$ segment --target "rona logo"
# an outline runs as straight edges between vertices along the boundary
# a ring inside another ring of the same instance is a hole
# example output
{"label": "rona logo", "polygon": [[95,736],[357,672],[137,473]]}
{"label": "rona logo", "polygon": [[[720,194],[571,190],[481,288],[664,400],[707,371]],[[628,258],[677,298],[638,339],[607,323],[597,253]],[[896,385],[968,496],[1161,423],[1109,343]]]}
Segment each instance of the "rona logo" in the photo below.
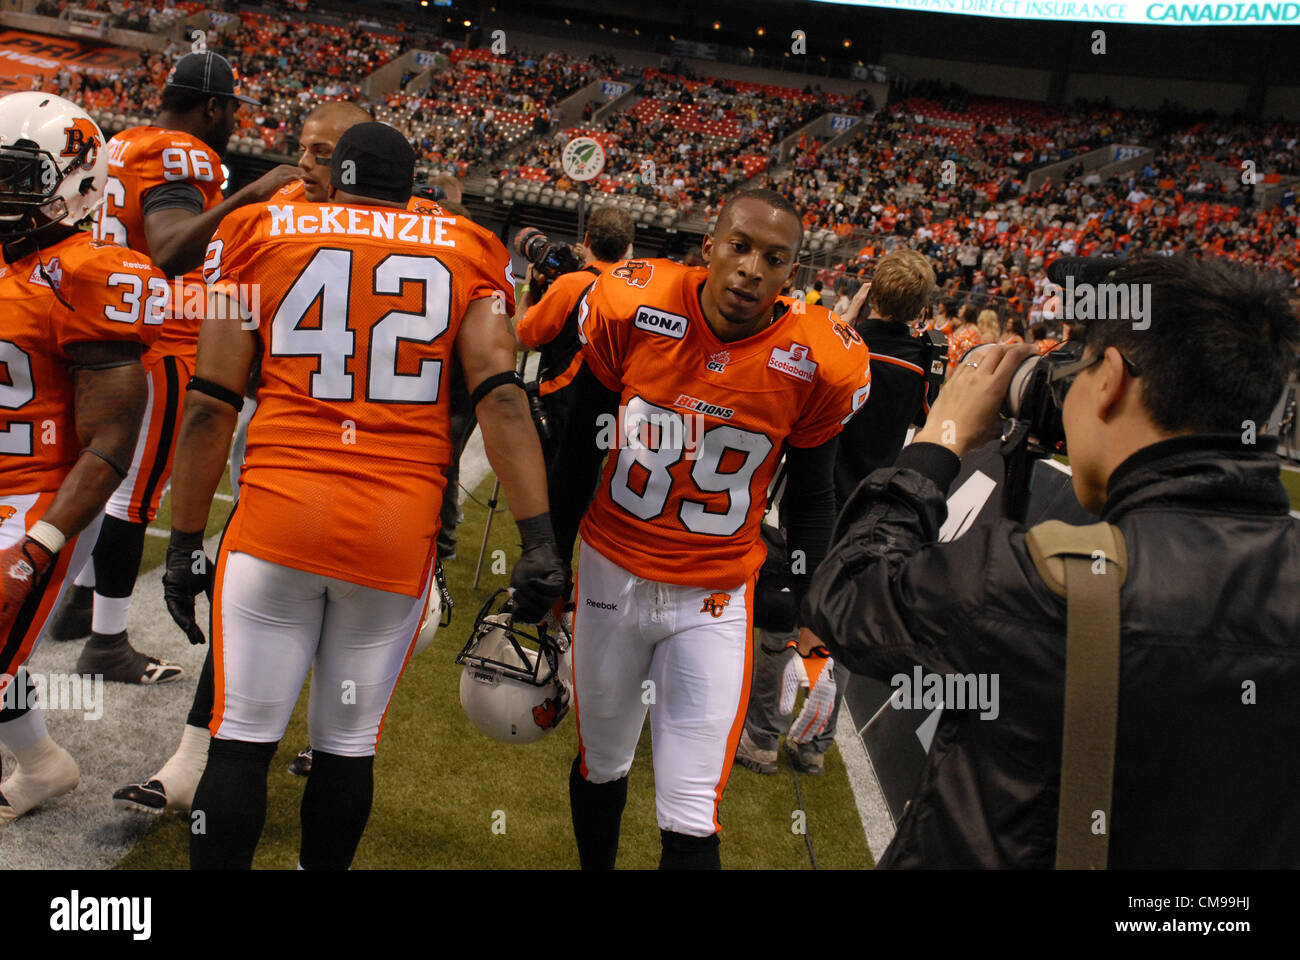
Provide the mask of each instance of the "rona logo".
{"label": "rona logo", "polygon": [[786,375],[807,382],[813,381],[818,365],[809,355],[809,347],[793,342],[791,346],[787,351],[780,348],[774,348],[769,358],[768,366]]}
{"label": "rona logo", "polygon": [[643,260],[629,260],[613,269],[611,274],[624,280],[628,285],[643,288],[647,286],[653,275],[653,265]]}
{"label": "rona logo", "polygon": [[639,329],[680,340],[684,337],[689,323],[688,318],[680,315],[659,311],[642,305],[638,310],[633,324]]}

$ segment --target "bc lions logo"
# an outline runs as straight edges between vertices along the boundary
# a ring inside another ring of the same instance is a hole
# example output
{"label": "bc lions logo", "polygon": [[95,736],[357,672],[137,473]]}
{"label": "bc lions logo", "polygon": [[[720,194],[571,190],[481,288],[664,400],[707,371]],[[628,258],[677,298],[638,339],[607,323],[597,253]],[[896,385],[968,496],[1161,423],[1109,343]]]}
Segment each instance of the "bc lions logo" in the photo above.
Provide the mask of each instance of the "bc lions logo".
{"label": "bc lions logo", "polygon": [[0,524],[13,517],[17,512],[16,508],[8,505],[0,505]]}
{"label": "bc lions logo", "polygon": [[567,713],[569,704],[562,699],[552,698],[547,698],[543,703],[532,708],[533,717],[538,726],[545,730],[553,729]]}
{"label": "bc lions logo", "polygon": [[729,594],[725,592],[715,592],[705,599],[701,609],[701,613],[708,612],[715,618],[720,618],[722,614],[729,602]]}
{"label": "bc lions logo", "polygon": [[648,285],[653,273],[653,265],[643,260],[630,260],[612,270],[612,275],[623,279],[631,286],[644,288]]}
{"label": "bc lions logo", "polygon": [[833,312],[830,316],[832,328],[842,341],[845,348],[849,349],[853,343],[861,343],[862,339],[854,327],[835,314]]}
{"label": "bc lions logo", "polygon": [[85,152],[82,162],[87,168],[95,162],[97,148],[101,145],[100,136],[92,121],[80,117],[73,120],[71,124],[64,129],[65,137],[65,144],[61,152],[60,157],[79,157]]}

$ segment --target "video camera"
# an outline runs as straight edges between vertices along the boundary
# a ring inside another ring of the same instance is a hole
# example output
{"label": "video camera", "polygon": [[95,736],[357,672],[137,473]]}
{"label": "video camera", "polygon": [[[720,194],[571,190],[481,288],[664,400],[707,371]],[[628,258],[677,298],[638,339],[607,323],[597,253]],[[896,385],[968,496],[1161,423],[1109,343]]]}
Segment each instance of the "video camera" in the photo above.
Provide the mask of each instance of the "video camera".
{"label": "video camera", "polygon": [[540,281],[540,287],[534,291],[535,297],[540,298],[555,279],[564,274],[581,270],[585,265],[584,257],[571,245],[554,242],[535,227],[525,227],[516,234],[514,241],[515,250],[533,265],[537,277]]}

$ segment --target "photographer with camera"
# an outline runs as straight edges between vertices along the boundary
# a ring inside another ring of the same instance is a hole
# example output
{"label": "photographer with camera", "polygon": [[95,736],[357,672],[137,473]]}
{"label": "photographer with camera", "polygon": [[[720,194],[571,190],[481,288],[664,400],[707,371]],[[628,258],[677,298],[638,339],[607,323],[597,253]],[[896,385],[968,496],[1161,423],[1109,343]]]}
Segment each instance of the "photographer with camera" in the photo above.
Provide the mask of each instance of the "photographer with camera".
{"label": "photographer with camera", "polygon": [[[893,683],[914,670],[945,678],[998,678],[993,711],[950,702],[941,714],[919,784],[880,867],[925,867],[1295,868],[1300,865],[1300,751],[1300,521],[1293,519],[1265,421],[1300,347],[1300,326],[1281,280],[1222,260],[1159,257],[1122,264],[1075,264],[1086,283],[1118,284],[1147,301],[1145,309],[1089,321],[1084,335],[1039,358],[1031,345],[986,345],[964,358],[932,408],[927,424],[891,467],[872,472],[847,502],[805,604],[799,652],[810,653],[820,641],[852,670]],[[1064,436],[1077,500],[1106,523],[1081,528],[1050,521],[1027,530],[1009,519],[977,525],[950,543],[936,543],[947,513],[945,495],[966,453],[996,437],[1003,403],[1030,416],[1030,434]],[[1059,549],[1065,541],[1110,540],[1105,549]]]}
{"label": "photographer with camera", "polygon": [[541,352],[538,380],[525,384],[548,464],[552,458],[568,407],[571,391],[567,390],[582,365],[577,309],[582,296],[599,275],[631,255],[636,226],[628,213],[616,207],[608,206],[595,209],[588,218],[583,243],[575,248],[553,243],[538,231],[527,227],[516,236],[515,247],[529,262],[526,285],[519,296],[513,321],[517,347],[522,350],[535,349]]}
{"label": "photographer with camera", "polygon": [[[935,330],[916,336],[912,326],[922,320],[936,291],[935,273],[928,259],[916,251],[901,247],[883,256],[876,265],[873,280],[860,286],[840,321],[851,326],[870,348],[870,397],[841,433],[834,468],[835,497],[837,509],[872,470],[892,464],[904,444],[909,426],[923,426],[945,376],[947,339]],[[796,642],[795,613],[788,587],[790,563],[783,540],[766,531],[769,556],[758,585],[759,605],[755,615],[760,649],[770,656],[756,656],[746,725],[737,749],[736,761],[758,773],[776,773],[778,737],[789,729],[785,747],[791,764],[800,774],[824,774],[824,754],[834,739],[837,718],[848,676],[842,665],[823,659],[804,663],[811,689],[799,718],[791,727],[797,667],[792,649]],[[847,343],[852,334],[847,327],[839,332]]]}

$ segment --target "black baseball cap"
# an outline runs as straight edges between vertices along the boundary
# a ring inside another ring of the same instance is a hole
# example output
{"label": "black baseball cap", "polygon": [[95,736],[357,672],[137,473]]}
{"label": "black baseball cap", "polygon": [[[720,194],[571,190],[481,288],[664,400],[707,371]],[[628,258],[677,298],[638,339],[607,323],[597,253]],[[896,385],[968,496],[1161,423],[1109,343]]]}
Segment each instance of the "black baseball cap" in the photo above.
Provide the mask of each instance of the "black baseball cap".
{"label": "black baseball cap", "polygon": [[213,52],[187,54],[178,60],[169,73],[165,82],[166,86],[195,91],[213,96],[229,97],[256,106],[262,106],[261,101],[241,94],[238,74],[225,58]]}
{"label": "black baseball cap", "polygon": [[344,132],[337,143],[332,154],[330,181],[332,186],[351,194],[398,203],[405,203],[411,198],[415,166],[415,153],[404,134],[384,122],[367,122],[354,125]]}

